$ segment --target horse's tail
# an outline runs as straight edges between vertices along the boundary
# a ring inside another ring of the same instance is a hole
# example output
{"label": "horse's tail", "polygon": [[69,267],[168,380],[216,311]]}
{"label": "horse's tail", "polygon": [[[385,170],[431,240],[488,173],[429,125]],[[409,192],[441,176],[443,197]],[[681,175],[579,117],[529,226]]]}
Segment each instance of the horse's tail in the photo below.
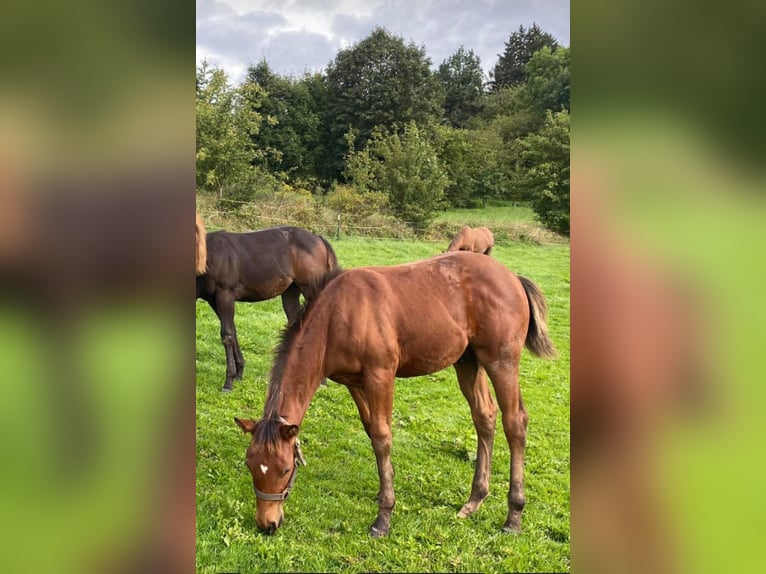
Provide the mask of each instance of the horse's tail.
{"label": "horse's tail", "polygon": [[338,267],[338,263],[337,256],[334,250],[328,241],[323,237],[319,236],[323,243],[325,247],[328,256],[327,265],[327,270],[332,271]]}
{"label": "horse's tail", "polygon": [[542,358],[555,358],[557,353],[552,341],[549,336],[546,320],[547,314],[547,306],[543,296],[538,287],[530,280],[519,275],[518,277],[526,293],[530,309],[530,317],[528,331],[525,343],[526,347],[535,355]]}
{"label": "horse's tail", "polygon": [[207,256],[206,235],[206,230],[203,222],[198,212],[196,215],[196,275],[203,275],[206,271]]}

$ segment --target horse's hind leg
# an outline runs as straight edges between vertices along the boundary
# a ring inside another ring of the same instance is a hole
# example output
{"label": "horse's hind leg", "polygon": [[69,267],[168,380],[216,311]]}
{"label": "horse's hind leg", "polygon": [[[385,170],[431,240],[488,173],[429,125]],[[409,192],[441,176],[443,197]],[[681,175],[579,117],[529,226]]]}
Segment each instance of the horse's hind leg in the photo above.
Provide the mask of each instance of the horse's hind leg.
{"label": "horse's hind leg", "polygon": [[301,293],[299,287],[293,282],[282,294],[281,298],[284,311],[286,315],[289,324],[291,324],[300,311],[300,297]]}
{"label": "horse's hind leg", "polygon": [[477,453],[475,469],[470,498],[457,515],[462,518],[469,516],[477,510],[488,494],[497,409],[488,386],[484,371],[478,364],[472,350],[469,348],[458,363],[454,365],[461,391],[469,404],[473,421],[477,432]]}
{"label": "horse's hind leg", "polygon": [[493,368],[487,367],[488,372],[493,384],[498,403],[502,412],[502,420],[505,434],[508,441],[511,453],[510,485],[508,496],[509,513],[502,529],[506,532],[521,532],[521,515],[525,505],[524,482],[524,456],[528,418],[520,393],[518,374],[518,361],[495,362]]}
{"label": "horse's hind leg", "polygon": [[239,365],[237,359],[237,354],[242,355],[236,338],[236,332],[234,320],[235,303],[233,294],[223,291],[219,291],[216,297],[215,310],[221,322],[221,338],[226,354],[226,379],[223,389],[229,392],[233,387],[233,381],[239,372],[241,378],[241,372],[244,367],[244,360]]}

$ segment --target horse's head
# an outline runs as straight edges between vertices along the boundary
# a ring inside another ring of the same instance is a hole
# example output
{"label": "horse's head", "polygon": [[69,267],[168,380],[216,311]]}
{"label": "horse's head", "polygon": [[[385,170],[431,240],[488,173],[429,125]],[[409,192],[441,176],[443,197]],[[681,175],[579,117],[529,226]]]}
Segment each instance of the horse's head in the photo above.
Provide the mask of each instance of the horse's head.
{"label": "horse's head", "polygon": [[235,421],[242,430],[253,435],[246,453],[246,463],[252,476],[256,502],[256,523],[259,528],[269,534],[273,534],[282,523],[284,517],[283,502],[288,496],[296,476],[297,465],[305,463],[297,436],[299,427],[288,423],[283,419],[261,420],[240,419],[235,417]]}
{"label": "horse's head", "polygon": [[453,238],[445,252],[464,251],[470,251],[471,247],[470,246],[471,242],[470,238],[473,231],[469,226],[464,226]]}

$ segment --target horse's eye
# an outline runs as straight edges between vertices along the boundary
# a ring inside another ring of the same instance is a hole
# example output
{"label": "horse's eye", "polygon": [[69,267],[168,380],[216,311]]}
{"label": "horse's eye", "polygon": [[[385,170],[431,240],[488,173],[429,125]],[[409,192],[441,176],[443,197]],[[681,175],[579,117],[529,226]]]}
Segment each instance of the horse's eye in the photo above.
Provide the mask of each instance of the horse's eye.
{"label": "horse's eye", "polygon": [[283,470],[282,475],[284,476],[286,475],[290,472],[290,468],[287,468]]}

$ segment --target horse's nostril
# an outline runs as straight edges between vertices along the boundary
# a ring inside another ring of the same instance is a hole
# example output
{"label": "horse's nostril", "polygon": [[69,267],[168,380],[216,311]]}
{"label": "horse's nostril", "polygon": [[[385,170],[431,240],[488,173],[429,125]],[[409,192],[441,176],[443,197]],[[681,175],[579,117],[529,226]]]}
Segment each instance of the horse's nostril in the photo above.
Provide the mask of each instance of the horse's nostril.
{"label": "horse's nostril", "polygon": [[274,522],[270,522],[265,531],[266,534],[270,535],[274,534],[277,528],[278,528],[278,524]]}

